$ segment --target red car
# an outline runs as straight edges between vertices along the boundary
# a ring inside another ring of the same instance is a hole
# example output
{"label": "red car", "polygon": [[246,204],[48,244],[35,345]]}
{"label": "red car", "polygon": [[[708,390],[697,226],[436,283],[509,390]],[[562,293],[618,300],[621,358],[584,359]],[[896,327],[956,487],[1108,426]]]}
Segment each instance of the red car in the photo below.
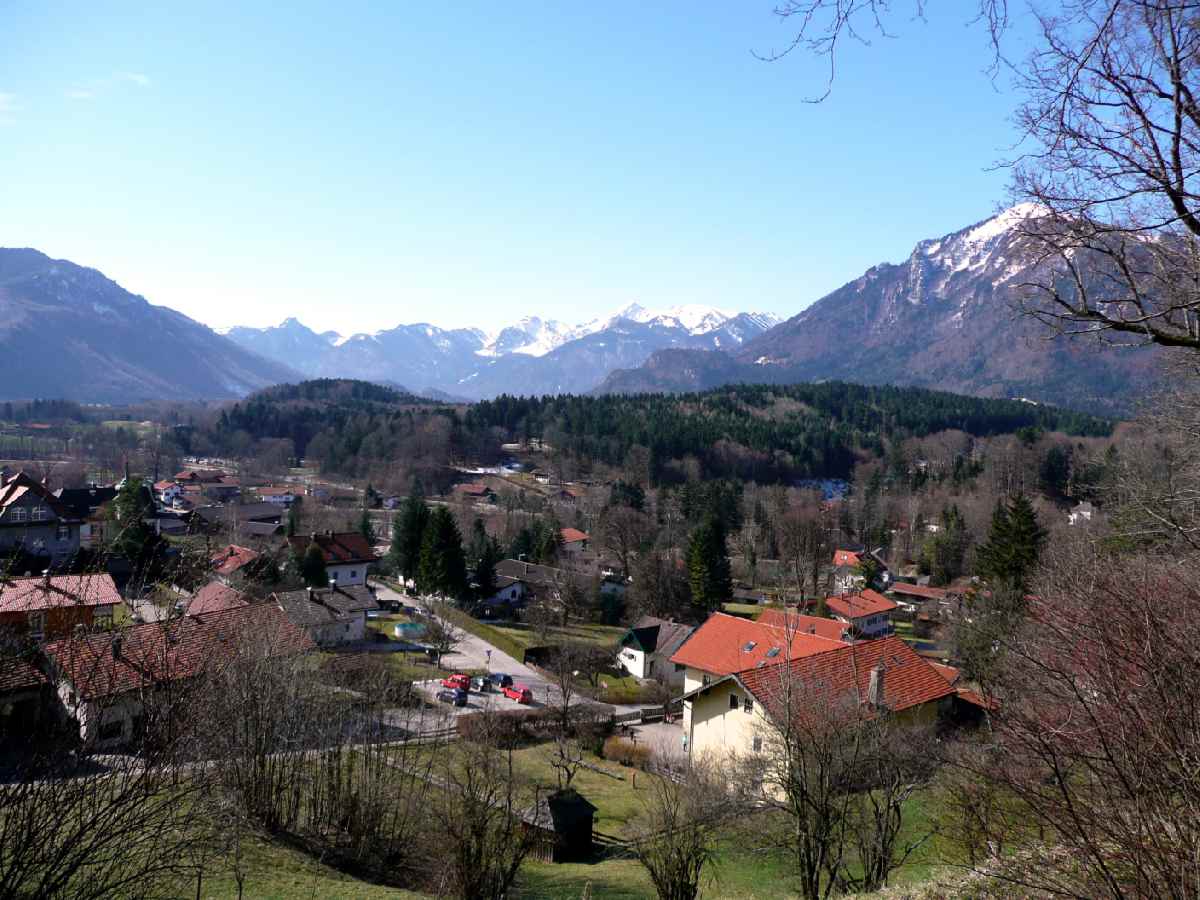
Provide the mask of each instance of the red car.
{"label": "red car", "polygon": [[504,695],[510,699],[522,704],[530,704],[533,699],[532,690],[527,686],[523,684],[516,684],[502,688]]}
{"label": "red car", "polygon": [[458,690],[469,691],[471,679],[469,675],[462,673],[456,673],[442,680],[441,685],[446,688]]}

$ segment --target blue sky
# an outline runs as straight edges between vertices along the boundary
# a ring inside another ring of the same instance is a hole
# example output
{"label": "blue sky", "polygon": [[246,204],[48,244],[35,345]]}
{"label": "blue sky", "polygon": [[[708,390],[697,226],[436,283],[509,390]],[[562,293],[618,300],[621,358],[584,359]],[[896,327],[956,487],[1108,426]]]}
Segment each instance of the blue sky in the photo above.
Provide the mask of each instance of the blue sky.
{"label": "blue sky", "polygon": [[22,2],[6,5],[0,51],[0,246],[28,246],[99,269],[129,289],[214,326],[273,324],[291,314],[317,329],[368,331],[414,321],[489,328],[529,313],[580,322],[634,301],[650,307],[692,302],[790,315],[879,262],[902,260],[918,240],[954,230],[990,215],[1005,200],[1006,174],[987,170],[1012,142],[1011,97],[986,76],[987,38],[960,14],[927,23],[898,21],[899,38],[847,50],[831,98],[816,107],[802,101],[823,88],[824,63],[799,54],[769,65],[752,57],[787,39],[767,0],[731,3],[605,3],[261,5]]}

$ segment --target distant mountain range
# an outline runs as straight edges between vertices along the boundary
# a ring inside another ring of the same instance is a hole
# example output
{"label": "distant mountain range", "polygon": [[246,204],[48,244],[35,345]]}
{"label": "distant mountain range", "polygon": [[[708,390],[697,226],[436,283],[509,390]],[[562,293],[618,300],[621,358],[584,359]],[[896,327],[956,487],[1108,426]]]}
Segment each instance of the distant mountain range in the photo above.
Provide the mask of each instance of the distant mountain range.
{"label": "distant mountain range", "polygon": [[236,327],[221,335],[181,314],[131,294],[97,272],[26,249],[0,249],[0,399],[48,397],[119,403],[145,399],[215,399],[241,396],[268,385],[317,377],[360,379],[447,401],[473,400],[497,395],[702,390],[730,383],[787,383],[827,379],[930,387],[979,396],[1018,397],[1096,412],[1125,414],[1158,378],[1155,349],[1104,350],[1080,340],[1047,341],[1041,327],[1012,311],[1013,286],[1043,277],[1016,226],[1030,209],[1016,208],[941,238],[920,241],[904,264],[880,264],[782,323],[769,314],[729,312],[697,304],[653,311],[633,303],[609,316],[574,326],[532,315],[493,333],[418,323],[366,334],[317,333],[292,317],[270,328]]}
{"label": "distant mountain range", "polygon": [[1015,313],[1011,302],[1017,285],[1039,279],[1032,251],[1016,227],[1034,209],[1019,206],[942,238],[920,241],[904,264],[879,264],[788,320],[727,352],[668,349],[654,353],[642,366],[611,372],[597,391],[625,393],[701,390],[729,383],[788,383],[826,379],[937,388],[977,396],[1018,397],[1110,414],[1126,414],[1157,382],[1157,350],[1150,348],[1103,349],[1096,342],[1064,339],[1049,341],[1043,327]]}
{"label": "distant mountain range", "polygon": [[424,394],[476,399],[504,393],[523,394],[575,393],[591,391],[614,369],[638,366],[657,351],[670,348],[718,350],[734,349],[778,323],[777,317],[762,313],[731,313],[707,306],[689,305],[654,311],[633,303],[609,316],[574,326],[532,316],[490,334],[477,329],[443,329],[427,323],[408,324],[370,334],[345,336],[332,332],[317,333],[293,318],[269,328],[234,327],[225,336],[248,350],[286,364],[311,377],[354,378],[407,386]]}
{"label": "distant mountain range", "polygon": [[145,399],[199,400],[241,396],[255,389],[301,377],[294,369],[251,352],[184,315],[130,293],[95,270],[51,258],[33,249],[0,249],[0,399],[61,398],[87,402],[125,403]]}

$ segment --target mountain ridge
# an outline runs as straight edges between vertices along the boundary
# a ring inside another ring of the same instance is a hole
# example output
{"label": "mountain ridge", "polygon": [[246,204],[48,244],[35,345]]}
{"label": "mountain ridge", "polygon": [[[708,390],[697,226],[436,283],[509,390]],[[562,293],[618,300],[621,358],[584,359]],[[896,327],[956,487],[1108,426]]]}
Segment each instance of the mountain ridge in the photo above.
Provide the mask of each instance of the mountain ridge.
{"label": "mountain ridge", "polygon": [[1105,353],[1080,339],[1047,341],[1045,329],[1013,309],[1019,284],[1047,275],[1046,265],[1032,250],[1018,227],[1038,211],[1027,205],[1013,208],[942,237],[918,241],[907,259],[899,263],[880,263],[773,328],[749,340],[729,355],[662,353],[652,355],[639,367],[612,371],[596,390],[602,393],[702,390],[733,382],[780,383],[829,379],[935,388],[986,397],[1022,397],[1111,414],[1124,414],[1157,384],[1157,348],[1114,348]]}
{"label": "mountain ridge", "polygon": [[299,375],[294,369],[251,352],[183,314],[125,290],[96,269],[53,258],[33,248],[0,248],[0,399],[59,398],[88,402],[126,402],[145,399],[205,400],[238,397]]}

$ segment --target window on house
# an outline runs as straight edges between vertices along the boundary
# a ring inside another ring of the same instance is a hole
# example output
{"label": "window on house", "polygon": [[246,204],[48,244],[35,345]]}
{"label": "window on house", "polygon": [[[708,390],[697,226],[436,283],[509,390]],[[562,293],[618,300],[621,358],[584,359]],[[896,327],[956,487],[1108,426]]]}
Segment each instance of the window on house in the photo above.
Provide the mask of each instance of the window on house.
{"label": "window on house", "polygon": [[766,657],[769,658],[773,658],[779,655],[781,651],[782,647],[773,647],[767,652]]}
{"label": "window on house", "polygon": [[752,698],[747,696],[744,700],[743,706],[744,712],[749,713],[753,712],[754,704]]}
{"label": "window on house", "polygon": [[56,532],[56,538],[60,541],[65,541],[69,540],[70,534],[70,530],[68,526],[64,525],[58,525]]}
{"label": "window on house", "polygon": [[94,622],[97,627],[106,628],[111,627],[113,620],[113,607],[108,605],[95,607]]}
{"label": "window on house", "polygon": [[122,738],[124,731],[124,723],[120,719],[103,724],[100,729],[98,736],[100,740],[113,740]]}
{"label": "window on house", "polygon": [[28,512],[26,508],[17,506],[11,509],[9,513],[10,520],[14,522],[23,522],[27,520]]}
{"label": "window on house", "polygon": [[731,694],[729,697],[729,708],[732,710],[736,710],[739,706],[739,697],[735,694]]}
{"label": "window on house", "polygon": [[761,736],[753,736],[752,746],[753,752],[761,752],[762,748],[762,740]]}
{"label": "window on house", "polygon": [[750,641],[745,644],[743,648],[743,652],[749,652],[753,650],[756,646],[756,641]]}
{"label": "window on house", "polygon": [[685,670],[686,666],[685,664],[675,663],[674,666],[674,672],[681,672]]}
{"label": "window on house", "polygon": [[39,640],[43,638],[45,634],[46,615],[44,611],[31,611],[28,615],[28,626],[30,634],[35,640]]}
{"label": "window on house", "polygon": [[356,578],[357,574],[357,570],[351,570],[350,574],[350,578]]}
{"label": "window on house", "polygon": [[710,677],[705,673],[702,677],[702,684],[707,686],[710,682]]}
{"label": "window on house", "polygon": [[39,505],[32,508],[31,513],[31,517],[32,521],[43,521],[48,518],[48,511],[46,507]]}

